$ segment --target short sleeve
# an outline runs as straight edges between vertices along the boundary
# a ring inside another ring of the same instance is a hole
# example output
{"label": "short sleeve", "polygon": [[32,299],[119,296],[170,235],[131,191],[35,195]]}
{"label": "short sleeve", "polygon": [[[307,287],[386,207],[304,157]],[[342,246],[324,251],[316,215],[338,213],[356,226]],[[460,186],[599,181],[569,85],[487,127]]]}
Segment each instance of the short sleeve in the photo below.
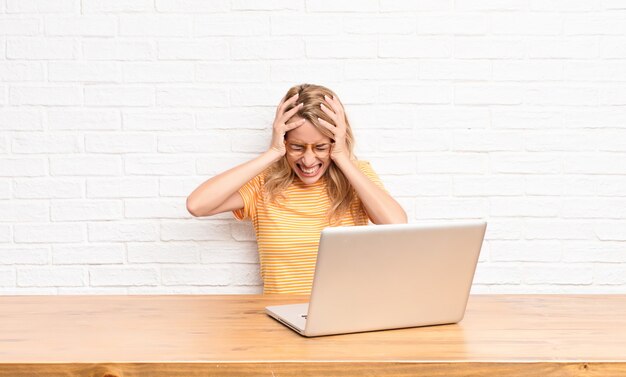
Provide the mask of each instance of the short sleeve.
{"label": "short sleeve", "polygon": [[358,166],[359,170],[367,176],[374,184],[388,193],[382,182],[379,177],[373,169],[371,165],[368,161],[358,161]]}
{"label": "short sleeve", "polygon": [[259,174],[239,189],[238,191],[243,200],[244,206],[243,208],[232,211],[234,216],[238,220],[251,220],[256,216],[257,208],[257,201],[259,197],[262,185],[262,174]]}

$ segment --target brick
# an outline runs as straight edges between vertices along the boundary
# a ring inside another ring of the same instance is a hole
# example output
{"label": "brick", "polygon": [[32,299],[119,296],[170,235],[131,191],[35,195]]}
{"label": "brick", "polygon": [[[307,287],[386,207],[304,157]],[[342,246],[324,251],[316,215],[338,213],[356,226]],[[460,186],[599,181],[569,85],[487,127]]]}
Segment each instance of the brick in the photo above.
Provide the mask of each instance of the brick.
{"label": "brick", "polygon": [[450,173],[473,174],[479,174],[487,172],[487,155],[475,153],[422,153],[417,160],[417,173]]}
{"label": "brick", "polygon": [[563,33],[567,35],[622,35],[626,33],[626,26],[624,26],[626,18],[623,14],[597,13],[590,13],[586,14],[571,14],[564,18]]}
{"label": "brick", "polygon": [[165,221],[161,222],[161,241],[195,241],[232,240],[229,224],[221,222],[189,220],[190,221]]}
{"label": "brick", "polygon": [[82,13],[113,13],[136,12],[150,12],[154,11],[154,0],[135,0],[131,2],[124,0],[108,0],[105,2],[98,0],[82,0]]}
{"label": "brick", "polygon": [[40,62],[2,62],[0,65],[0,80],[4,82],[14,82],[37,81],[44,81],[44,65]]}
{"label": "brick", "polygon": [[276,109],[268,108],[255,108],[249,109],[245,108],[229,109],[213,109],[209,112],[198,112],[196,115],[196,129],[208,129],[212,130],[219,129],[266,129],[272,126]]}
{"label": "brick", "polygon": [[47,120],[47,125],[50,130],[119,130],[121,127],[121,117],[118,111],[114,110],[104,110],[91,109],[87,110],[52,110],[48,111]]}
{"label": "brick", "polygon": [[156,45],[153,41],[141,40],[103,39],[91,38],[82,41],[81,45],[83,58],[87,60],[125,61],[137,61],[154,60],[157,55]]}
{"label": "brick", "polygon": [[49,249],[45,247],[36,247],[32,248],[12,246],[4,247],[0,247],[0,265],[37,265],[48,264],[49,260]]}
{"label": "brick", "polygon": [[34,268],[17,268],[17,285],[21,287],[47,287],[52,286],[57,287],[62,286],[66,287],[77,286],[85,286],[85,273],[83,269],[78,267],[57,267],[53,268],[47,267],[36,267]]}
{"label": "brick", "polygon": [[397,175],[414,174],[416,169],[416,158],[414,154],[403,154],[397,153],[391,156],[377,156],[372,160],[375,161],[376,172],[380,175]]}
{"label": "brick", "polygon": [[531,268],[523,269],[523,282],[526,284],[592,284],[593,280],[593,270],[591,266],[568,265],[562,264],[554,264],[550,265],[535,265]]}
{"label": "brick", "polygon": [[535,11],[567,12],[585,12],[599,9],[600,3],[598,0],[530,0],[530,10]]}
{"label": "brick", "polygon": [[260,272],[260,266],[257,264],[235,264],[231,270],[231,275],[230,279],[233,285],[244,286],[257,286],[262,285],[262,280]]}
{"label": "brick", "polygon": [[554,128],[561,128],[562,120],[561,114],[556,111],[538,110],[524,109],[517,106],[509,108],[503,106],[492,110],[492,123],[494,128],[517,129],[540,129],[542,130]]}
{"label": "brick", "polygon": [[415,214],[418,219],[469,219],[484,218],[488,215],[489,209],[489,203],[487,199],[479,198],[430,198],[426,199],[416,199],[415,203]]}
{"label": "brick", "polygon": [[576,196],[595,195],[595,188],[596,184],[590,179],[586,177],[555,175],[557,176],[536,175],[538,176],[526,176],[524,179],[524,190],[527,195],[554,196]]}
{"label": "brick", "polygon": [[88,178],[86,181],[86,198],[124,198],[147,197],[154,197],[158,196],[158,190],[159,186],[157,178],[145,177],[125,177],[121,178]]}
{"label": "brick", "polygon": [[593,232],[597,238],[603,241],[626,241],[626,234],[623,229],[626,229],[626,222],[621,219],[618,220],[597,222],[593,224]]}
{"label": "brick", "polygon": [[194,13],[193,14],[208,12],[227,12],[231,10],[230,3],[228,0],[220,0],[208,2],[201,0],[155,0],[155,7],[158,12]]}
{"label": "brick", "polygon": [[416,31],[416,26],[415,19],[411,17],[401,17],[397,16],[391,17],[382,17],[378,15],[376,17],[359,15],[357,16],[347,16],[344,20],[344,32],[348,34],[366,35],[368,34],[379,35],[390,34],[399,35],[414,34]]}
{"label": "brick", "polygon": [[270,68],[269,64],[251,63],[239,63],[232,62],[228,63],[203,63],[196,65],[196,80],[203,82],[256,82],[267,81],[270,75]]}
{"label": "brick", "polygon": [[[381,129],[388,129],[397,130],[400,132],[408,132],[416,122],[412,109],[404,105],[385,104],[381,104],[376,106],[358,105],[354,106],[350,106],[349,121],[351,125],[358,125],[360,130],[366,130],[377,131]],[[376,132],[376,140],[380,136],[380,132]],[[358,138],[357,144],[361,142],[363,138]],[[387,135],[388,131],[382,134]]]}
{"label": "brick", "polygon": [[550,219],[529,219],[524,222],[524,230],[523,235],[525,239],[537,239],[552,240],[556,239],[563,240],[585,240],[596,239],[594,232],[594,226],[588,222],[576,220]]}
{"label": "brick", "polygon": [[264,15],[250,14],[241,13],[239,14],[234,13],[227,16],[219,15],[202,15],[194,18],[193,29],[193,35],[196,37],[219,36],[255,36],[270,35],[270,26],[269,17]]}
{"label": "brick", "polygon": [[199,40],[158,41],[157,48],[159,60],[226,60],[229,56],[229,43],[222,40],[210,40],[203,39]]}
{"label": "brick", "polygon": [[495,218],[489,220],[485,236],[485,240],[519,240],[523,235],[524,225],[521,220],[515,219]]}
{"label": "brick", "polygon": [[[306,1],[306,10],[311,13],[318,12],[331,12],[335,13],[340,12],[354,12],[354,5],[349,3],[335,2],[331,0],[324,0]],[[372,0],[367,0],[359,3],[358,12],[378,12],[378,1]]]}
{"label": "brick", "polygon": [[193,114],[182,112],[136,112],[124,111],[122,115],[123,121],[123,126],[125,130],[140,131],[171,131],[192,130],[194,127],[194,119]]}
{"label": "brick", "polygon": [[182,153],[189,152],[193,153],[220,152],[227,152],[231,150],[231,139],[229,134],[217,131],[207,131],[201,134],[188,134],[172,136],[163,135],[159,135],[158,140],[158,151],[162,153]]}
{"label": "brick", "polygon": [[121,70],[118,64],[107,62],[48,62],[48,80],[52,82],[119,82],[121,78]]}
{"label": "brick", "polygon": [[544,59],[550,58],[557,59],[590,59],[599,57],[599,45],[598,38],[588,37],[555,38],[549,37],[544,38],[529,38],[524,41],[527,47],[527,51],[528,57]]}
{"label": "brick", "polygon": [[46,174],[47,169],[46,165],[47,161],[41,158],[0,158],[0,177],[29,177],[42,176]]}
{"label": "brick", "polygon": [[121,158],[118,156],[105,157],[77,156],[75,157],[50,157],[50,174],[53,176],[84,176],[121,175]]}
{"label": "brick", "polygon": [[7,13],[74,13],[80,9],[80,2],[76,0],[7,0],[6,5]]}
{"label": "brick", "polygon": [[98,244],[94,245],[54,245],[52,253],[52,263],[56,265],[72,265],[76,264],[80,265],[101,264],[120,264],[124,263],[125,257],[125,247],[121,244]]}
{"label": "brick", "polygon": [[409,37],[381,38],[379,42],[378,57],[383,58],[447,58],[452,56],[453,46],[453,40],[449,37],[418,37],[412,36]]}
{"label": "brick", "polygon": [[626,256],[622,242],[592,240],[594,241],[563,241],[563,251],[564,261],[568,262],[595,263],[593,262],[620,263],[626,263]]}
{"label": "brick", "polygon": [[267,1],[249,0],[231,0],[231,10],[248,10],[246,11],[253,10],[304,10],[304,4],[299,2],[294,2],[290,0],[271,0]]}
{"label": "brick", "polygon": [[[305,36],[314,35],[318,36],[323,35],[330,36],[335,35],[339,35],[343,30],[341,26],[344,18],[342,15],[326,14],[328,15],[304,14],[300,16],[296,15],[274,15],[270,16],[270,35],[275,36]],[[257,33],[259,36],[261,33]]]}
{"label": "brick", "polygon": [[[622,37],[603,37],[600,41],[600,56],[603,58],[618,59],[622,59],[626,58],[626,48],[625,46],[626,42],[626,38]],[[623,65],[620,66],[623,67]]]}
{"label": "brick", "polygon": [[14,287],[16,284],[16,273],[14,269],[6,268],[0,268],[0,287]]}
{"label": "brick", "polygon": [[479,264],[476,269],[475,275],[473,280],[473,284],[517,284],[521,283],[522,277],[522,268],[511,264],[501,263],[491,263],[487,264]]}
{"label": "brick", "polygon": [[157,244],[135,243],[130,243],[125,246],[128,248],[128,263],[158,263],[169,264],[174,263],[181,264],[185,263],[192,264],[196,264],[200,263],[200,254],[206,247],[193,242],[168,242]]}
{"label": "brick", "polygon": [[568,132],[558,131],[542,132],[532,131],[526,133],[523,139],[526,151],[570,151],[574,152],[596,150],[598,146],[598,137],[588,132]]}
{"label": "brick", "polygon": [[548,14],[535,12],[531,13],[521,12],[499,12],[490,14],[490,20],[491,32],[496,35],[560,35],[562,30],[563,18],[557,13],[550,13]]}
{"label": "brick", "polygon": [[163,156],[149,155],[147,156],[129,156],[125,158],[124,165],[124,170],[127,175],[193,175],[195,172],[194,160],[184,156],[183,157],[175,156]]}
{"label": "brick", "polygon": [[309,58],[319,58],[323,59],[328,58],[373,58],[377,56],[378,45],[376,41],[364,40],[358,38],[344,39],[327,39],[311,38],[306,40],[306,56]]}
{"label": "brick", "polygon": [[426,11],[446,11],[454,9],[454,2],[451,0],[400,0],[380,0],[380,12],[403,12]]}
{"label": "brick", "polygon": [[18,17],[14,18],[4,18],[0,20],[0,35],[7,36],[34,36],[39,34],[41,29],[40,26],[40,21],[36,18],[25,18]]}
{"label": "brick", "polygon": [[419,78],[429,80],[490,80],[492,76],[492,64],[496,64],[485,60],[424,60],[419,62]]}
{"label": "brick", "polygon": [[415,109],[416,124],[416,128],[424,129],[458,128],[468,129],[479,128],[488,128],[490,121],[490,116],[489,109],[473,107],[456,106],[420,106]]}
{"label": "brick", "polygon": [[45,34],[53,36],[69,36],[92,37],[110,37],[115,36],[117,29],[117,25],[116,18],[111,16],[88,16],[82,15],[81,17],[71,16],[49,16],[45,18],[44,23]]}
{"label": "brick", "polygon": [[490,207],[489,216],[512,217],[555,217],[559,215],[560,209],[560,203],[552,198],[533,197],[513,198],[498,198],[494,197],[489,199]]}
{"label": "brick", "polygon": [[180,219],[189,218],[190,216],[186,208],[185,200],[179,199],[172,200],[170,199],[128,199],[124,201],[124,216],[127,218],[165,218]]}
{"label": "brick", "polygon": [[446,176],[436,175],[420,174],[417,176],[397,176],[381,177],[385,186],[394,197],[430,197],[445,196],[450,194],[452,190],[452,185],[451,178]]}
{"label": "brick", "polygon": [[345,74],[346,78],[351,80],[364,79],[395,80],[413,80],[418,78],[418,64],[411,62],[404,62],[400,60],[389,62],[374,61],[351,59],[345,63]]}
{"label": "brick", "polygon": [[154,223],[144,222],[135,222],[117,221],[115,222],[96,222],[88,224],[88,233],[90,242],[110,242],[147,241],[156,241],[158,238],[158,225]]}
{"label": "brick", "polygon": [[155,286],[159,284],[159,275],[157,270],[153,268],[121,267],[105,267],[89,267],[89,281],[91,286],[99,287],[104,286]]}
{"label": "brick", "polygon": [[123,205],[122,201],[108,200],[54,200],[50,202],[51,217],[52,221],[74,221],[97,220],[112,220],[121,219],[123,214]]}
{"label": "brick", "polygon": [[454,58],[469,59],[521,59],[525,57],[524,50],[519,47],[523,40],[519,38],[493,37],[458,36],[454,38],[453,51]]}
{"label": "brick", "polygon": [[432,104],[448,104],[452,102],[453,88],[449,86],[441,85],[434,86],[412,85],[380,85],[379,99],[378,102],[385,104],[391,103]]}
{"label": "brick", "polygon": [[521,241],[517,240],[513,241],[509,240],[507,241],[490,241],[489,244],[490,257],[492,262],[559,262],[562,256],[561,241],[545,241],[541,240],[537,241]]}
{"label": "brick", "polygon": [[270,129],[262,132],[256,131],[252,132],[252,131],[243,132],[235,131],[230,133],[230,138],[236,141],[231,144],[231,150],[234,152],[262,153],[268,150],[271,138]]}
{"label": "brick", "polygon": [[119,35],[135,37],[141,36],[150,37],[186,37],[191,36],[192,25],[187,17],[170,15],[138,15],[126,14],[119,17]]}
{"label": "brick", "polygon": [[560,173],[562,164],[560,156],[556,154],[552,153],[537,152],[529,153],[494,152],[489,154],[491,173],[516,173],[543,174]]}
{"label": "brick", "polygon": [[20,133],[13,136],[12,141],[12,152],[20,154],[49,154],[72,153],[76,153],[81,151],[82,144],[80,139],[74,135],[68,135],[48,133]]}
{"label": "brick", "polygon": [[516,105],[522,103],[525,92],[523,88],[514,86],[494,85],[457,85],[454,89],[454,104],[471,105],[486,105],[490,104],[505,105]]}
{"label": "brick", "polygon": [[593,270],[594,280],[593,278],[595,284],[604,284],[621,285],[626,284],[626,267],[622,265],[606,264],[595,264]]}
{"label": "brick", "polygon": [[176,177],[164,177],[159,179],[158,187],[159,189],[158,196],[163,197],[185,197],[189,195],[192,191],[202,183],[205,179],[194,177],[191,178],[189,177],[180,178]]}
{"label": "brick", "polygon": [[11,227],[8,225],[1,225],[0,223],[0,242],[5,243],[9,242],[12,240],[12,236]]}
{"label": "brick", "polygon": [[[230,56],[232,60],[249,60],[282,59],[301,59],[305,58],[305,45],[304,41],[288,38],[249,38],[233,40],[230,44]],[[254,63],[259,64],[256,61],[252,64],[243,64],[235,65],[233,70],[227,68],[227,63],[221,64],[228,74],[230,71],[240,70],[251,75],[254,70]],[[204,70],[199,72],[204,74],[205,82],[209,76],[206,67]],[[259,65],[264,71],[270,68]],[[252,79],[252,81],[260,81],[258,80]],[[262,77],[268,76],[264,74]]]}
{"label": "brick", "polygon": [[439,13],[427,13],[423,15],[418,14],[417,21],[417,34],[422,34],[439,35],[443,34],[466,35],[481,35],[486,33],[489,23],[486,15],[476,14],[461,14]]}
{"label": "brick", "polygon": [[527,91],[525,95],[525,103],[532,105],[537,105],[544,106],[548,105],[571,106],[592,106],[599,103],[599,93],[598,89],[592,88],[575,88],[553,87],[542,87],[540,88],[532,88]]}
{"label": "brick", "polygon": [[13,105],[32,105],[55,106],[83,105],[83,93],[80,87],[65,86],[43,87],[17,87],[15,86],[10,88],[10,103]]}
{"label": "brick", "polygon": [[593,187],[595,188],[594,193],[597,193],[598,196],[608,196],[612,197],[625,196],[626,192],[622,189],[626,186],[626,177],[622,176],[608,176],[606,177],[599,177],[593,180],[598,183]]}
{"label": "brick", "polygon": [[610,153],[606,152],[602,153],[598,152],[594,153],[581,153],[566,155],[563,158],[563,169],[565,173],[572,174],[617,174],[621,175],[626,174],[626,167],[622,164],[616,164],[615,161],[619,161],[626,157],[623,153]]}
{"label": "brick", "polygon": [[524,192],[524,181],[522,177],[497,175],[495,176],[463,176],[453,177],[453,188],[454,196],[484,196],[488,197],[497,196],[521,196]]}
{"label": "brick", "polygon": [[562,204],[561,217],[566,218],[589,218],[612,219],[619,219],[623,217],[623,214],[626,208],[626,199],[622,198],[576,198],[574,199],[566,198],[561,199]]}
{"label": "brick", "polygon": [[12,196],[12,188],[11,181],[8,179],[0,179],[0,199],[10,199]]}
{"label": "brick", "polygon": [[123,75],[123,81],[126,83],[148,83],[181,82],[192,82],[194,79],[194,68],[193,63],[189,62],[177,61],[179,62],[127,62],[122,65]]}
{"label": "brick", "polygon": [[203,88],[199,87],[189,88],[159,87],[156,91],[156,104],[159,106],[171,107],[169,106],[177,107],[181,106],[190,107],[203,107],[209,105],[220,107],[224,107],[228,105],[228,96],[225,89],[209,88]]}
{"label": "brick", "polygon": [[77,223],[67,223],[63,224],[47,223],[32,223],[28,224],[18,224],[14,225],[14,241],[17,243],[66,243],[83,242],[85,239],[85,228],[83,224]]}
{"label": "brick", "polygon": [[97,153],[112,153],[116,154],[125,153],[150,152],[156,151],[156,141],[155,136],[143,133],[129,133],[125,132],[120,134],[105,133],[91,134],[85,135],[85,151]]}
{"label": "brick", "polygon": [[626,68],[620,61],[610,60],[606,60],[602,61],[564,61],[563,74],[564,79],[570,81],[626,81]]}
{"label": "brick", "polygon": [[493,79],[499,81],[555,81],[563,79],[563,63],[560,61],[493,61]]}
{"label": "brick", "polygon": [[0,221],[7,222],[22,222],[45,221],[49,219],[48,204],[41,201],[5,200],[0,200]]}
{"label": "brick", "polygon": [[22,179],[18,178],[14,180],[14,194],[15,198],[26,199],[40,199],[55,198],[59,199],[82,198],[84,191],[83,185],[79,180],[67,179],[33,178],[26,178]]}
{"label": "brick", "polygon": [[0,130],[4,131],[5,130],[28,131],[43,130],[42,117],[43,119],[41,111],[26,110],[19,109],[21,110],[0,110]]}
{"label": "brick", "polygon": [[458,131],[452,134],[452,144],[451,149],[454,151],[472,151],[476,152],[493,151],[519,151],[523,149],[523,141],[521,132],[511,132],[474,130],[470,131]]}
{"label": "brick", "polygon": [[116,86],[114,87],[85,87],[85,104],[88,106],[120,106],[124,107],[133,106],[150,106],[154,105],[155,97],[153,88],[145,87],[130,87]]}
{"label": "brick", "polygon": [[[196,173],[203,175],[216,175],[227,170],[250,160],[256,156],[245,157],[241,155],[226,154],[226,155],[213,156],[206,158],[198,158],[196,161]],[[192,188],[194,188],[203,182],[198,180],[197,176],[191,179],[196,182]]]}
{"label": "brick", "polygon": [[211,265],[213,266],[183,267],[163,267],[161,270],[163,284],[167,286],[176,285],[228,285],[230,282],[230,276],[231,266]]}
{"label": "brick", "polygon": [[8,38],[6,42],[6,55],[8,59],[46,60],[52,59],[55,60],[69,60],[76,59],[78,55],[78,45],[76,41],[63,38],[22,37],[24,38]]}

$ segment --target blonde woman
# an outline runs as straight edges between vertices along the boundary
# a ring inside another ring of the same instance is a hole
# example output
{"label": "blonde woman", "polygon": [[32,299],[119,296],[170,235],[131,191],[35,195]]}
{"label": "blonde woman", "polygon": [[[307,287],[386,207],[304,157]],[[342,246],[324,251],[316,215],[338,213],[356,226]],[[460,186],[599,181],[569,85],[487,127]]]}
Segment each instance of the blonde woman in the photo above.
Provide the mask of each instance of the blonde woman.
{"label": "blonde woman", "polygon": [[387,192],[368,162],[357,160],[353,153],[354,138],[342,104],[330,89],[317,85],[303,84],[290,88],[279,104],[273,125],[272,141],[268,150],[257,157],[207,180],[192,192],[187,199],[187,209],[194,216],[209,216],[229,211],[239,220],[252,220],[257,239],[264,293],[310,293],[321,230],[328,226],[344,226],[367,225],[369,220],[376,224],[407,223],[407,216],[403,209]]}

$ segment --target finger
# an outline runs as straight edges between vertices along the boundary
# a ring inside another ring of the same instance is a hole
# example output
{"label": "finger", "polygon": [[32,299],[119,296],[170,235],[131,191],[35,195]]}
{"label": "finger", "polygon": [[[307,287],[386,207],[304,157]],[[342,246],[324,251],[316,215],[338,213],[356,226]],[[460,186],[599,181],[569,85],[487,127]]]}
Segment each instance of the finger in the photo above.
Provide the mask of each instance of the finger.
{"label": "finger", "polygon": [[324,111],[331,119],[335,120],[335,118],[336,114],[328,107],[323,104],[325,103],[321,103],[320,106],[323,112]]}
{"label": "finger", "polygon": [[305,123],[305,119],[300,119],[300,120],[286,124],[285,127],[285,133],[290,131],[296,128],[301,126]]}
{"label": "finger", "polygon": [[322,126],[323,126],[335,134],[337,127],[334,125],[318,117],[318,120]]}
{"label": "finger", "polygon": [[302,103],[300,103],[288,111],[284,113],[283,114],[280,118],[280,120],[282,123],[286,123],[292,116],[300,110],[301,110],[304,104]]}
{"label": "finger", "polygon": [[282,100],[278,107],[277,111],[277,115],[283,113],[285,108],[289,106],[292,103],[296,101],[299,96],[299,93],[295,93],[294,95],[288,98]]}
{"label": "finger", "polygon": [[343,108],[337,97],[330,97],[327,95],[323,96],[327,102],[331,105],[331,107],[336,114],[340,114],[341,113]]}

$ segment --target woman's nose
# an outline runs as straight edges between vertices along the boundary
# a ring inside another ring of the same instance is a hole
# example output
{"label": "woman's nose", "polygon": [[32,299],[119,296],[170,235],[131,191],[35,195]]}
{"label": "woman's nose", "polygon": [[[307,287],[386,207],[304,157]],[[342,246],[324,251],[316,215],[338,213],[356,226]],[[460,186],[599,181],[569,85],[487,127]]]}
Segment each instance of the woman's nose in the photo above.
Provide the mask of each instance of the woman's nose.
{"label": "woman's nose", "polygon": [[317,157],[313,151],[312,148],[306,148],[305,152],[302,159],[305,165],[309,166],[316,162],[317,158]]}

